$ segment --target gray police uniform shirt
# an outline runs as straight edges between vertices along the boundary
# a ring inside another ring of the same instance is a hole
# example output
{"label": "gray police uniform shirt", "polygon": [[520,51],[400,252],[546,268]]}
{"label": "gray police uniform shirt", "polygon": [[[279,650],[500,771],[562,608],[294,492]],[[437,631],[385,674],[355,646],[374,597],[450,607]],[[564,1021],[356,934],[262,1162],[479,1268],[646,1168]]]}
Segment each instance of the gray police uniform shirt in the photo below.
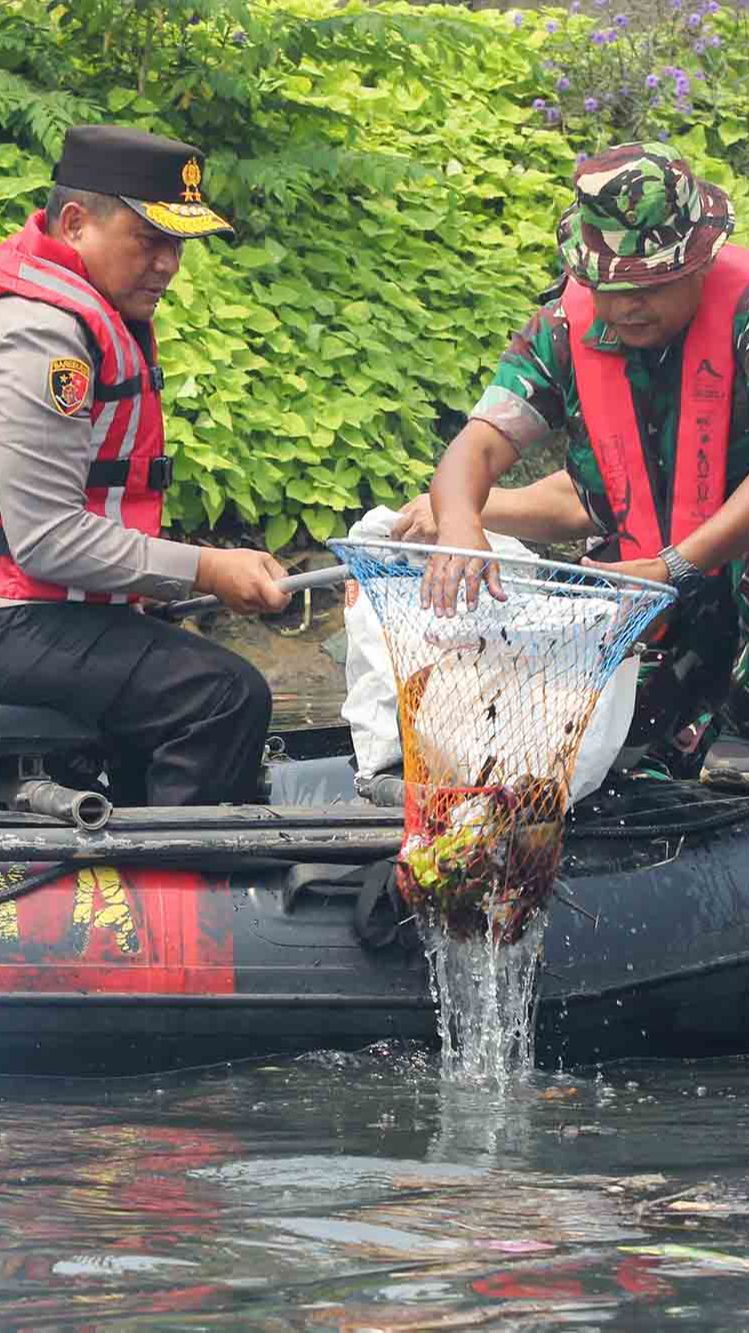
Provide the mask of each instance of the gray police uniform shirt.
{"label": "gray police uniform shirt", "polygon": [[[116,594],[134,593],[164,601],[190,596],[197,574],[198,548],[153,537],[86,511],[85,487],[92,456],[91,410],[94,373],[91,354],[83,329],[73,314],[42,303],[13,296],[0,297],[0,516],[11,553],[23,571],[34,578],[85,591]],[[91,365],[91,378],[85,401],[75,413],[66,416],[54,403],[50,381],[50,364],[55,358],[75,358]],[[18,605],[18,601],[0,598],[0,605]]]}

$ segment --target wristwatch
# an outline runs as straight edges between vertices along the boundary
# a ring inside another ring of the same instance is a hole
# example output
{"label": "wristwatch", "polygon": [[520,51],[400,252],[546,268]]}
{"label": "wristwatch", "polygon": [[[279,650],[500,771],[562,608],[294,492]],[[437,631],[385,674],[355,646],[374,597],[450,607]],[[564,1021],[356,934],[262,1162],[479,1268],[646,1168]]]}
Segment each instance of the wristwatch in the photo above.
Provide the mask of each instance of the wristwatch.
{"label": "wristwatch", "polygon": [[701,570],[688,560],[674,547],[670,545],[657,552],[658,557],[662,559],[666,565],[670,583],[675,587],[682,598],[688,598],[693,596],[698,592],[704,581],[705,575]]}

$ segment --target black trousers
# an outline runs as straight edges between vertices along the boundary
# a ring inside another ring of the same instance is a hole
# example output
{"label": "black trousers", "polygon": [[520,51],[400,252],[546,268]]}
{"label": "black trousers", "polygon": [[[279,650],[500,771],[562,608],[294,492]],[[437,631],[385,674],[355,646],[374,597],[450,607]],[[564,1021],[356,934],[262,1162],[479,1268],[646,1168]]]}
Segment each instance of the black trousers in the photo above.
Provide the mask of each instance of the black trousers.
{"label": "black trousers", "polygon": [[108,752],[118,759],[121,785],[116,797],[119,804],[184,805],[248,801],[254,797],[271,707],[270,692],[263,676],[246,660],[204,638],[122,606],[42,602],[0,608],[0,704],[52,707],[98,726]]}

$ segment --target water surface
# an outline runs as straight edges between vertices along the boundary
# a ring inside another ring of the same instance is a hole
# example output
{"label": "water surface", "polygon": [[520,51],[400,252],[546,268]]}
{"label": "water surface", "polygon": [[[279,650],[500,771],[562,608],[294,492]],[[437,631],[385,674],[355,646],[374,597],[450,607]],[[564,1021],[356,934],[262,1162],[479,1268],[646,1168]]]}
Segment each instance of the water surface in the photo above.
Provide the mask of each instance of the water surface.
{"label": "water surface", "polygon": [[643,1067],[555,1076],[538,1074],[503,1095],[444,1083],[435,1053],[383,1044],[353,1055],[322,1051],[299,1058],[116,1083],[0,1080],[0,1326],[4,1329],[230,1329],[359,1331],[488,1327],[526,1330],[690,1327],[733,1330],[749,1327],[749,1191],[746,1170],[749,1067],[742,1062]]}

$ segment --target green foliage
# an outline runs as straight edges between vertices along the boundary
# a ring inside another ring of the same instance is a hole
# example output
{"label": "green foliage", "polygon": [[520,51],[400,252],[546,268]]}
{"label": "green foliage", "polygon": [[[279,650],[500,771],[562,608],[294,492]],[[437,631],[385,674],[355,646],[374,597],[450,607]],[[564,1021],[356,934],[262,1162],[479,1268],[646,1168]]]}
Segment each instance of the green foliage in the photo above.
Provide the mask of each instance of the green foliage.
{"label": "green foliage", "polygon": [[[170,450],[175,454],[176,483],[169,495],[169,515],[188,531],[228,513],[262,532],[272,549],[308,534],[317,541],[341,534],[355,512],[374,502],[397,504],[425,487],[443,443],[457,430],[490,374],[511,329],[522,322],[555,269],[554,231],[585,129],[541,126],[531,104],[549,73],[542,70],[552,41],[542,17],[528,14],[521,29],[505,14],[386,3],[373,9],[358,0],[339,10],[333,0],[246,3],[242,0],[65,0],[49,8],[39,0],[9,0],[0,12],[0,235],[12,230],[43,201],[50,166],[68,123],[110,118],[200,143],[211,156],[206,194],[236,222],[237,242],[191,242],[158,318]],[[701,108],[696,125],[676,124],[700,170],[730,187],[746,217],[746,185],[733,175],[749,145],[745,118],[716,103]]]}

